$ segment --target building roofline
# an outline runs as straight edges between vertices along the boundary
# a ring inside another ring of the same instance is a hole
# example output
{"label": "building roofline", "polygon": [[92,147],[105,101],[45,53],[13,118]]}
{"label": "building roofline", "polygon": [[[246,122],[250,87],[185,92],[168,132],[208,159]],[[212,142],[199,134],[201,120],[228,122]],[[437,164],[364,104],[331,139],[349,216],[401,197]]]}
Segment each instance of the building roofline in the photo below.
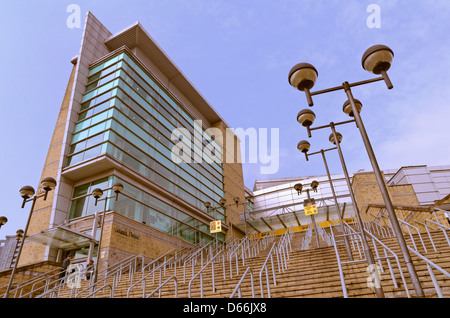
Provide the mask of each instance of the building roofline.
{"label": "building roofline", "polygon": [[186,76],[148,33],[138,21],[128,27],[110,36],[104,43],[112,52],[125,44],[130,49],[139,48],[161,72],[169,81],[169,86],[172,85],[178,89],[198,110],[209,122],[211,125],[222,121],[226,127],[230,127],[226,122],[195,87]]}

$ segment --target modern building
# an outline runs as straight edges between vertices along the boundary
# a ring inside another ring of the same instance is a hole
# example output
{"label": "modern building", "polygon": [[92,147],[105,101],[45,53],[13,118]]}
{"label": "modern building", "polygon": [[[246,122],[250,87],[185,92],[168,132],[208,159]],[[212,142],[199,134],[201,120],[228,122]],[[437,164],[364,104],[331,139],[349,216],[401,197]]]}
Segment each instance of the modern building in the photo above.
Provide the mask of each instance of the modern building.
{"label": "modern building", "polygon": [[[53,177],[57,182],[56,188],[49,192],[47,200],[38,199],[32,213],[26,239],[18,266],[43,262],[60,262],[70,252],[80,263],[90,257],[104,266],[132,255],[141,254],[152,260],[166,252],[216,240],[223,241],[230,236],[243,237],[243,232],[229,225],[239,222],[239,213],[244,209],[245,194],[241,163],[225,163],[222,159],[229,151],[233,155],[239,141],[236,136],[229,147],[215,138],[215,132],[225,132],[228,125],[138,22],[114,35],[88,11],[79,52],[71,61],[73,67],[59,114],[41,177]],[[222,222],[222,232],[210,234],[210,222],[218,220]],[[115,183],[123,184],[123,191],[116,196],[112,189]],[[97,199],[92,196],[93,189],[103,189],[103,196]],[[210,209],[205,208],[205,202],[210,202]],[[43,191],[41,186],[36,194]]]}
{"label": "modern building", "polygon": [[[52,176],[56,181],[56,188],[49,192],[46,200],[38,198],[31,213],[27,235],[18,265],[49,264],[57,266],[69,252],[77,262],[85,262],[92,257],[101,269],[135,254],[154,259],[169,251],[204,243],[243,237],[244,233],[277,231],[282,232],[291,227],[296,231],[305,230],[311,223],[311,216],[304,214],[304,202],[310,195],[319,207],[314,221],[325,226],[340,217],[345,220],[355,217],[355,211],[344,175],[338,174],[331,176],[338,203],[337,207],[327,175],[296,177],[256,181],[253,191],[244,186],[242,166],[238,161],[239,138],[216,138],[220,134],[227,137],[227,124],[138,22],[114,35],[88,11],[79,52],[71,61],[73,66],[45,162],[41,179]],[[448,199],[450,191],[450,166],[414,166],[383,171],[394,204],[425,211],[439,200]],[[359,210],[366,216],[382,208],[382,199],[373,173],[361,171],[351,175],[353,189]],[[1,249],[3,270],[9,267],[16,248],[16,239],[10,236]],[[221,220],[221,232],[211,233],[210,223]],[[112,187],[119,182],[124,187],[122,192],[115,194]],[[304,190],[300,193],[293,188],[296,183],[303,183]],[[320,183],[315,191],[309,187],[314,179]],[[104,194],[96,198],[92,195],[97,188]],[[38,195],[44,191],[41,185],[37,190]]]}
{"label": "modern building", "polygon": [[[338,211],[327,175],[318,175],[287,178],[256,180],[253,192],[248,191],[247,196],[251,201],[252,207],[251,212],[243,214],[241,221],[236,227],[249,232],[263,233],[276,230],[281,232],[291,227],[298,230],[303,230],[311,224],[311,217],[304,214],[304,202],[308,197],[306,190],[299,193],[294,189],[294,184],[301,183],[305,189],[311,189],[310,184],[315,180],[320,183],[316,191],[309,191],[309,196],[315,200],[318,210],[314,221],[327,227],[327,222],[339,220]],[[402,205],[417,206],[430,206],[450,195],[450,166],[423,166],[408,166],[397,169],[384,170],[383,174],[394,203]],[[367,212],[369,205],[384,204],[376,181],[373,172],[366,172],[362,170],[349,176],[359,209],[363,214]],[[332,174],[331,179],[342,219],[347,219],[355,217],[355,211],[344,174]]]}

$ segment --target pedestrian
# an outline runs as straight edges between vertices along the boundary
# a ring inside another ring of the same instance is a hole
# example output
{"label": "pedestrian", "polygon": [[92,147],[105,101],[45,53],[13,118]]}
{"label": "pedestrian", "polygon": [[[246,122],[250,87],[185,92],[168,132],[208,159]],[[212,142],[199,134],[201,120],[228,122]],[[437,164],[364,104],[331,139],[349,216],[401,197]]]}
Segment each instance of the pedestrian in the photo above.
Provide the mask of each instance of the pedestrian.
{"label": "pedestrian", "polygon": [[64,278],[66,276],[67,272],[67,268],[69,267],[70,263],[72,257],[70,252],[64,260],[62,264],[62,272],[61,270],[60,278]]}
{"label": "pedestrian", "polygon": [[91,259],[90,259],[88,264],[86,268],[86,279],[88,280],[90,279],[94,269],[94,261]]}

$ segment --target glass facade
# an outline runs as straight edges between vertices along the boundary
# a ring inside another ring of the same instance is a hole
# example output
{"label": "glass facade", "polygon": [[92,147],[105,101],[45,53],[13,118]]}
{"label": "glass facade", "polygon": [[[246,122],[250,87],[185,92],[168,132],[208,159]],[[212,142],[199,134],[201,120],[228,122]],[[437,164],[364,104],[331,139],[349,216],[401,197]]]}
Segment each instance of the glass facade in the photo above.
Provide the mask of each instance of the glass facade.
{"label": "glass facade", "polygon": [[443,198],[450,193],[450,166],[433,166],[429,167],[425,166],[411,166],[407,167],[403,167],[394,173],[388,181],[388,185],[400,185],[411,184],[418,199],[420,205],[434,204],[435,201]]}
{"label": "glass facade", "polygon": [[[90,70],[86,89],[72,139],[66,166],[72,166],[102,154],[108,154],[140,174],[189,203],[204,211],[204,202],[208,201],[218,207],[220,199],[224,197],[222,163],[214,161],[214,155],[222,159],[222,148],[212,140],[191,140],[197,137],[194,119],[188,114],[126,53],[120,53]],[[173,163],[171,155],[176,141],[171,140],[172,132],[182,127],[191,133],[190,140],[186,141],[182,137],[182,142],[188,142],[192,149],[191,157],[199,153],[212,159],[201,163]],[[180,238],[184,235],[175,233],[179,229],[170,223],[166,224],[147,213],[140,214],[137,210],[120,213],[167,232],[173,233]],[[76,187],[71,213],[71,218],[95,212],[90,208],[90,199],[85,196],[85,202],[77,199],[88,185]],[[226,221],[224,211],[219,209],[213,212],[218,220]],[[213,147],[214,153],[204,153],[202,149],[197,149],[199,144],[209,149]],[[176,219],[177,215],[168,215]],[[160,212],[164,210],[154,208]]]}
{"label": "glass facade", "polygon": [[[115,176],[110,176],[74,188],[70,212],[69,219],[80,217],[92,214],[98,211],[108,210],[112,210],[122,215],[155,228],[163,232],[195,244],[201,241],[208,242],[216,238],[209,234],[209,224],[204,223],[190,216],[176,208],[154,196]],[[95,198],[91,195],[93,188],[100,188],[105,189],[103,198],[95,205]],[[115,199],[115,194],[112,190],[112,185],[118,181],[124,185],[123,193],[119,194],[117,202]],[[219,233],[217,239],[222,240],[226,239],[223,234]]]}

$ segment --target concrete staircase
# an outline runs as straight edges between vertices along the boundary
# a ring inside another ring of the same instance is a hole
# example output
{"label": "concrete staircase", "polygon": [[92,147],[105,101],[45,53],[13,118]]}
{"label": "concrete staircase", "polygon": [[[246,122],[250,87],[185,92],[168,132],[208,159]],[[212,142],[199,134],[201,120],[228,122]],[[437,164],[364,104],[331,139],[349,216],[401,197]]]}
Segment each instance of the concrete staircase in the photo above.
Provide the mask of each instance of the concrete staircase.
{"label": "concrete staircase", "polygon": [[[300,250],[301,240],[304,233],[295,233],[292,238],[291,244],[292,250],[287,261],[287,269],[279,273],[276,256],[273,258],[276,271],[276,286],[272,277],[272,266],[268,266],[271,298],[299,298],[303,297],[326,298],[343,297],[341,281],[334,247],[321,242],[319,248],[315,247],[314,237],[311,241],[311,248],[307,250]],[[232,276],[230,278],[229,263],[225,262],[225,280],[222,262],[215,263],[215,291],[212,287],[212,271],[210,266],[203,272],[203,298],[221,298],[230,296],[247,268],[250,267],[253,274],[253,282],[255,298],[261,298],[260,277],[260,272],[271,244],[267,249],[261,252],[258,256],[246,259],[244,264],[239,260],[239,269],[237,274],[234,261]],[[348,296],[352,298],[358,297],[369,298],[376,297],[373,289],[368,287],[367,282],[368,275],[366,261],[342,265]],[[418,234],[414,237],[420,253],[445,270],[450,272],[450,248],[441,231],[435,231],[431,234],[438,252],[434,251],[429,238],[421,234],[427,250],[427,254],[419,243]],[[398,287],[395,287],[388,269],[387,263],[384,259],[381,264],[384,270],[381,274],[382,287],[386,297],[407,297],[401,277],[395,261],[391,261]],[[437,297],[425,262],[411,252],[413,261],[426,297]],[[395,237],[379,239],[398,255],[411,298],[415,296],[415,292],[397,242]],[[186,272],[185,284],[183,280],[183,268],[177,267],[177,298],[185,298],[189,296],[189,282],[192,278],[191,267]],[[125,273],[121,280],[114,290],[114,298],[127,297],[127,291],[131,284],[130,280]],[[435,269],[434,272],[445,297],[450,297],[450,279]],[[175,280],[171,279],[161,290],[161,298],[175,298]],[[241,285],[242,297],[252,298],[251,276],[247,275]],[[200,276],[191,283],[191,298],[201,298]],[[146,279],[146,296],[159,285],[159,273],[156,274],[154,286],[152,275]],[[142,283],[131,289],[130,297],[141,298],[143,294]],[[342,261],[346,261],[347,255],[343,244],[338,244],[339,255]],[[97,292],[96,297],[110,297],[110,287],[105,287],[103,291]],[[161,277],[162,283],[174,274],[174,269],[170,268]],[[268,297],[265,272],[263,272],[262,278],[264,285],[264,297]],[[133,283],[142,278],[142,273],[136,271],[133,275]],[[69,297],[70,289],[63,290],[58,297]],[[367,240],[375,257],[376,253],[372,241]],[[410,237],[405,237],[409,246],[413,247]],[[353,253],[355,260],[360,256],[355,249]],[[202,266],[198,265],[193,269],[196,274]],[[87,281],[82,281],[82,288],[87,287]],[[112,278],[107,282],[112,285]],[[154,295],[159,298],[159,291]]]}

